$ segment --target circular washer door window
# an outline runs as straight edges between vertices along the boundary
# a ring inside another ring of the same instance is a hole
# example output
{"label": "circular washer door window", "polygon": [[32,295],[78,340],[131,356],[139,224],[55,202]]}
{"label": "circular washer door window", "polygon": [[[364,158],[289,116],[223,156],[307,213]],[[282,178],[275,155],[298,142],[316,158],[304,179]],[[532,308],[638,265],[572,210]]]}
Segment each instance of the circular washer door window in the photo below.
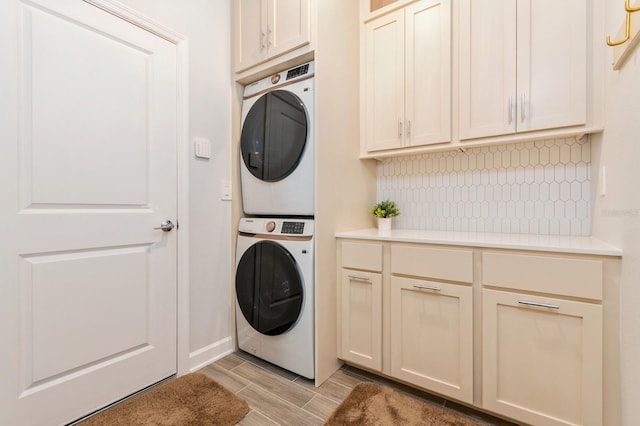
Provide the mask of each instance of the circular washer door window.
{"label": "circular washer door window", "polygon": [[261,180],[268,182],[275,182],[283,179],[290,175],[297,167],[302,157],[307,141],[308,123],[304,105],[298,97],[290,92],[281,90],[276,90],[263,95],[253,104],[246,117],[243,125],[241,137],[241,153],[244,164],[251,174]]}
{"label": "circular washer door window", "polygon": [[278,335],[286,332],[296,323],[301,313],[303,300],[303,292],[302,279],[293,256],[282,246],[270,241],[261,241],[250,247],[242,256],[238,264],[236,275],[236,292],[239,305],[244,317],[251,326],[260,333],[267,335]]}

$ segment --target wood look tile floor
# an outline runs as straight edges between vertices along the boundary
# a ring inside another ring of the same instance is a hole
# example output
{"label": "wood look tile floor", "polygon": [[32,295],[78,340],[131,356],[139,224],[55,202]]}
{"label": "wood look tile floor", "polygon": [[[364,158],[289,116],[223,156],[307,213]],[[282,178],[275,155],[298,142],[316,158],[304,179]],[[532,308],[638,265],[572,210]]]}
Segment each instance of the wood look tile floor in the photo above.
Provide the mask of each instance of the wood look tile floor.
{"label": "wood look tile floor", "polygon": [[280,425],[302,426],[309,425],[322,425],[356,385],[362,381],[376,382],[429,403],[437,405],[474,419],[481,425],[512,426],[513,424],[415,389],[346,365],[339,370],[320,386],[316,388],[313,381],[294,374],[239,350],[199,370],[249,402],[250,412],[238,425],[245,426]]}

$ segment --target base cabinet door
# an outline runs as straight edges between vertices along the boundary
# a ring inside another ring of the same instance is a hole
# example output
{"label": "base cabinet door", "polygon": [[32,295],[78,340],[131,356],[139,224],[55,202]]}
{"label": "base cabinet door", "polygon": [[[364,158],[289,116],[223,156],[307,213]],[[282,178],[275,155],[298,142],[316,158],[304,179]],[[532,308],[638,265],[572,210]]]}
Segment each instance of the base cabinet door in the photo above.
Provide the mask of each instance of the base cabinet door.
{"label": "base cabinet door", "polygon": [[482,406],[486,409],[529,424],[542,425],[602,425],[602,306],[597,304],[488,289],[483,289],[483,367]]}
{"label": "base cabinet door", "polygon": [[391,376],[467,403],[473,403],[473,345],[472,288],[469,286],[392,276],[391,281]]}
{"label": "base cabinet door", "polygon": [[341,358],[346,361],[355,363],[364,367],[379,371],[382,371],[382,274],[343,269],[341,277],[341,337]]}

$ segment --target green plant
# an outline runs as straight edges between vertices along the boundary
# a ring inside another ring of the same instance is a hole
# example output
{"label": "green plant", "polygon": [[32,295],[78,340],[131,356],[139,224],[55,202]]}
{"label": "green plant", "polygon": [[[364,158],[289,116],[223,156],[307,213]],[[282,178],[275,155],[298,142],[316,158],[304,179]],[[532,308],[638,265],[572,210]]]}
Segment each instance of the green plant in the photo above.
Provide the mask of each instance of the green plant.
{"label": "green plant", "polygon": [[382,218],[388,218],[400,215],[400,211],[395,202],[389,200],[385,200],[379,202],[373,206],[370,210],[371,214],[377,217]]}

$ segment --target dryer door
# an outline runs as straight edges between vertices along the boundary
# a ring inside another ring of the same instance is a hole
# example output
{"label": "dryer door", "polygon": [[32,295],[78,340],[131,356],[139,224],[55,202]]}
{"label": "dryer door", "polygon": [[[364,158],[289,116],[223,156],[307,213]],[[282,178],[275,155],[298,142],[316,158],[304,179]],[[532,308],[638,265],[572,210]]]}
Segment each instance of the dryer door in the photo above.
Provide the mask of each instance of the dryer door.
{"label": "dryer door", "polygon": [[252,175],[261,180],[269,182],[275,182],[283,179],[290,175],[297,167],[303,154],[308,139],[308,119],[303,103],[297,96],[290,92],[281,90],[276,90],[262,95],[253,105],[247,114],[243,125],[241,137],[241,154],[245,165]]}
{"label": "dryer door", "polygon": [[302,278],[293,256],[282,245],[269,241],[261,241],[250,247],[242,256],[238,264],[236,276],[236,291],[238,303],[243,315],[249,324],[260,333],[267,335],[278,335],[286,332],[295,324],[301,314],[303,298],[303,287]]}

